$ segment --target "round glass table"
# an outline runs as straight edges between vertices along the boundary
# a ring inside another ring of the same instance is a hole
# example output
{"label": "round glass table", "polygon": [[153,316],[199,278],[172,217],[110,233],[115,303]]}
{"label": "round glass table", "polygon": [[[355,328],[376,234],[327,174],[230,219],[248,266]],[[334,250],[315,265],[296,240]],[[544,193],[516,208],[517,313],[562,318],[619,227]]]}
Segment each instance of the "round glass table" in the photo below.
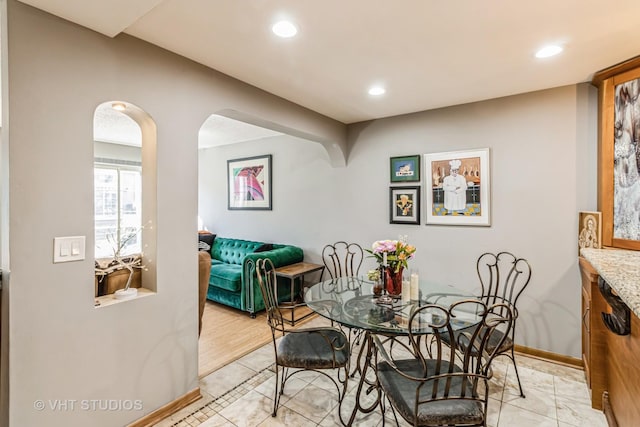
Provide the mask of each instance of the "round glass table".
{"label": "round glass table", "polygon": [[[416,301],[407,301],[400,298],[393,299],[393,303],[383,303],[378,297],[373,295],[373,283],[360,277],[339,277],[314,284],[305,290],[304,301],[310,309],[328,319],[352,330],[361,330],[364,334],[364,341],[358,352],[357,363],[352,371],[351,378],[358,374],[360,378],[356,394],[355,405],[347,422],[342,419],[342,400],[339,406],[341,422],[345,425],[352,425],[358,412],[369,413],[381,404],[382,393],[375,387],[375,379],[367,378],[367,370],[375,374],[374,346],[371,335],[380,335],[393,338],[407,336],[409,332],[409,318],[414,307],[418,305],[435,304],[445,307],[464,300],[477,299],[474,295],[451,286],[420,281],[420,299]],[[475,316],[472,312],[468,315],[452,322],[454,329],[462,329],[474,323]],[[378,395],[372,404],[365,404],[361,399],[361,393],[364,389],[367,396],[374,390]],[[428,333],[433,331],[427,320],[423,330],[413,325],[413,334]]]}
{"label": "round glass table", "polygon": [[[306,289],[304,296],[304,300],[308,307],[322,316],[349,328],[354,328],[372,331],[379,334],[404,335],[408,333],[408,320],[412,307],[416,304],[436,304],[446,307],[458,301],[477,297],[467,292],[462,291],[452,286],[436,284],[420,281],[420,301],[403,301],[400,297],[391,304],[378,303],[378,297],[374,296],[372,291],[373,283],[358,277],[339,277],[314,284]],[[460,326],[468,326],[468,323],[461,322]]]}

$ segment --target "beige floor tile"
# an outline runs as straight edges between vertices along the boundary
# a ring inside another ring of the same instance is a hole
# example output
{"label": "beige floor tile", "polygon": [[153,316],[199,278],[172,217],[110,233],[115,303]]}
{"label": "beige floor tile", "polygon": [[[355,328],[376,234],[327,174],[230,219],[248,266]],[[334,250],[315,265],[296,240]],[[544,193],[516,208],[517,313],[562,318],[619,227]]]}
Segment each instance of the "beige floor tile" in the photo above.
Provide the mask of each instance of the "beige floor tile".
{"label": "beige floor tile", "polygon": [[508,403],[502,403],[498,424],[497,427],[557,427],[557,422],[554,418],[549,418],[531,411],[524,410]]}
{"label": "beige floor tile", "polygon": [[256,371],[238,363],[234,362],[215,371],[200,380],[200,388],[211,395],[217,397],[222,395],[244,381],[255,375]]}
{"label": "beige floor tile", "polygon": [[312,421],[319,424],[338,404],[337,396],[326,392],[326,390],[310,384],[283,405],[294,411],[304,415]]}
{"label": "beige floor tile", "polygon": [[285,406],[281,406],[278,411],[276,417],[269,417],[257,426],[262,427],[280,426],[284,427],[299,426],[312,426],[317,424],[302,415],[292,410]]}
{"label": "beige floor tile", "polygon": [[261,394],[254,391],[249,391],[248,393],[219,412],[220,415],[234,424],[239,427],[253,427],[259,425],[267,419],[271,417],[273,401]]}
{"label": "beige floor tile", "polygon": [[586,402],[590,402],[590,394],[585,382],[583,381],[576,381],[555,375],[554,380],[555,392],[556,396],[561,397],[571,397],[576,399],[580,399]]}
{"label": "beige floor tile", "polygon": [[[526,391],[526,398],[523,398],[518,394],[509,394],[505,391],[503,402],[510,405],[532,412],[542,415],[548,418],[557,419],[556,406],[556,399],[553,392],[545,389],[540,389],[533,387],[529,387]],[[514,393],[517,391],[517,388],[513,388]]]}
{"label": "beige floor tile", "polygon": [[500,400],[489,397],[487,405],[487,427],[497,427],[502,403]]}
{"label": "beige floor tile", "polygon": [[274,348],[272,342],[242,357],[235,362],[242,365],[255,371],[260,371],[272,365],[275,361],[275,357]]}
{"label": "beige floor tile", "polygon": [[208,419],[198,426],[199,427],[234,427],[235,425],[230,421],[218,414],[217,414],[212,417]]}
{"label": "beige floor tile", "polygon": [[557,399],[557,408],[558,420],[570,425],[581,427],[607,427],[607,422],[604,414],[600,411],[591,408],[589,400],[568,397],[558,396]]}

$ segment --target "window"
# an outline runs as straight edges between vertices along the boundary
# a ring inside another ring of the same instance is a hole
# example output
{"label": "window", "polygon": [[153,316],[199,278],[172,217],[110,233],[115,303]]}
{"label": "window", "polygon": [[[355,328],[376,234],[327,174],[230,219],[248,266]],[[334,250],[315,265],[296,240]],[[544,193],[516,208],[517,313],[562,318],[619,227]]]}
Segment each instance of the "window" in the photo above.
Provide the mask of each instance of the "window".
{"label": "window", "polygon": [[94,167],[95,245],[95,258],[101,258],[112,257],[121,244],[120,255],[128,255],[141,252],[141,236],[139,232],[141,227],[141,202],[142,196],[141,173],[141,166],[136,166],[113,164],[100,164],[96,163]]}

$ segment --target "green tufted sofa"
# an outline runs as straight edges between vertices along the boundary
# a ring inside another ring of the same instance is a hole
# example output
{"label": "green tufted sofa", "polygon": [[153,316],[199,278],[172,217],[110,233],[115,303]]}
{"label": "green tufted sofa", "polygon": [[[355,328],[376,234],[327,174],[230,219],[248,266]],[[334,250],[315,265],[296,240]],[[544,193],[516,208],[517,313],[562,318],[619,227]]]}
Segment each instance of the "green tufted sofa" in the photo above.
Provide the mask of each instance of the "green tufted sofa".
{"label": "green tufted sofa", "polygon": [[[256,312],[265,309],[255,270],[255,262],[261,258],[270,258],[276,268],[303,261],[303,252],[301,248],[290,245],[275,244],[219,237],[215,237],[210,250],[211,256],[211,269],[207,294],[207,299],[233,307],[250,313],[253,318]],[[278,296],[281,301],[289,298],[290,290],[290,283],[286,280],[279,284]]]}

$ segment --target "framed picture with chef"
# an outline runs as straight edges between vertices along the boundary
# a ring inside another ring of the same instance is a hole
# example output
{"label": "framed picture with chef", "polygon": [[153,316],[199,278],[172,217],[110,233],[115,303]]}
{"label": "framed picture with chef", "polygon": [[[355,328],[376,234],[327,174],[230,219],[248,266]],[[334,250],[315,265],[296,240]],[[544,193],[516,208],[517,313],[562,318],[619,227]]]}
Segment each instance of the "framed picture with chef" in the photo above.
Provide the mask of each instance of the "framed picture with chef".
{"label": "framed picture with chef", "polygon": [[457,225],[490,226],[490,148],[423,154],[426,203],[426,225]]}

